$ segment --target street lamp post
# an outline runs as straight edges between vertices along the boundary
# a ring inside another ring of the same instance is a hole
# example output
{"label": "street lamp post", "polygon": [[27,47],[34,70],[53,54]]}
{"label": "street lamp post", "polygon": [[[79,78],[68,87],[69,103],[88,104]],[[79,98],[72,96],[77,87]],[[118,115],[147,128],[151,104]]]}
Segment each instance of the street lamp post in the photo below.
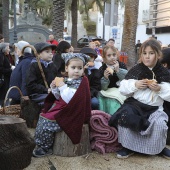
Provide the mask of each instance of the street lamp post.
{"label": "street lamp post", "polygon": [[13,1],[14,5],[13,3],[14,11],[14,43],[18,42],[17,41],[17,36],[16,23],[17,22],[16,19],[16,0]]}

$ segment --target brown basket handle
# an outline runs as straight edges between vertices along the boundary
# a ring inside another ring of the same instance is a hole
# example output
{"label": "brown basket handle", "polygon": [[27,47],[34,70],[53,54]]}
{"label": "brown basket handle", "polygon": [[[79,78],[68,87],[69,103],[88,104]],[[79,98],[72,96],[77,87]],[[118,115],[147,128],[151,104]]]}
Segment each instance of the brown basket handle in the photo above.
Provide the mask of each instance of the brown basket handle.
{"label": "brown basket handle", "polygon": [[37,62],[42,76],[44,83],[46,88],[49,88],[48,83],[47,83],[45,75],[43,70],[42,67],[39,56],[35,48],[33,48],[35,47],[31,45],[27,45],[23,47],[21,53],[23,56],[24,54],[24,52],[25,48],[30,47],[34,53],[34,54],[36,57]]}
{"label": "brown basket handle", "polygon": [[9,88],[6,94],[3,105],[3,111],[5,114],[5,105],[8,98],[9,93],[12,89],[16,88],[19,92],[22,98],[23,96],[23,95],[20,89],[16,86],[13,86]]}

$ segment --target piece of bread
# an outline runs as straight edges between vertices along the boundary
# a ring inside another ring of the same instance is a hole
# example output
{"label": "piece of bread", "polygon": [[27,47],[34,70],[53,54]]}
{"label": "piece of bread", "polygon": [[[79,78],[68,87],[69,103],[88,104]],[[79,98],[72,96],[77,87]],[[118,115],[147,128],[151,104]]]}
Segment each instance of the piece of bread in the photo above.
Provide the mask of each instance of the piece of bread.
{"label": "piece of bread", "polygon": [[113,75],[114,71],[112,68],[107,67],[106,70],[110,72],[109,73]]}
{"label": "piece of bread", "polygon": [[64,78],[62,77],[56,77],[55,79],[55,83],[57,87],[62,86],[60,85],[64,82]]}
{"label": "piece of bread", "polygon": [[88,66],[93,67],[94,66],[94,62],[88,62]]}
{"label": "piece of bread", "polygon": [[147,84],[150,85],[151,84],[156,83],[158,82],[154,79],[145,79],[147,80]]}

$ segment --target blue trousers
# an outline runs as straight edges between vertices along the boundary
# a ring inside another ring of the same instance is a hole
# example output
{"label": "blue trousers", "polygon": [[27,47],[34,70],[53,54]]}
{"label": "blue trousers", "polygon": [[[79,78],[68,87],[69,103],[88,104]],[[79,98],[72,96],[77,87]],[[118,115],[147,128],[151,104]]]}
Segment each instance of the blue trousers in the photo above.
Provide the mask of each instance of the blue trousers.
{"label": "blue trousers", "polygon": [[55,133],[61,131],[61,129],[59,125],[55,122],[53,122],[49,120],[42,117],[39,117],[39,118],[36,129],[35,134],[35,141],[36,145],[42,148],[42,149],[46,149],[47,150],[51,148],[54,142],[54,137]]}
{"label": "blue trousers", "polygon": [[99,102],[98,98],[94,97],[92,98],[91,99],[91,106],[92,110],[99,110]]}

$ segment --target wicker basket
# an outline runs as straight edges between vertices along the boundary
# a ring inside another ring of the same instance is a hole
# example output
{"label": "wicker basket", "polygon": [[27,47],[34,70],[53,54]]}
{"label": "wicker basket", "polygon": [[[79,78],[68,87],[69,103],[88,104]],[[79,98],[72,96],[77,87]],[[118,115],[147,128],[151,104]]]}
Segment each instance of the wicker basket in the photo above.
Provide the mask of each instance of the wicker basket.
{"label": "wicker basket", "polygon": [[14,105],[5,106],[7,101],[8,97],[10,91],[15,88],[16,89],[18,90],[22,98],[23,96],[23,95],[20,89],[16,86],[13,86],[9,88],[6,94],[3,106],[4,107],[0,108],[0,115],[12,115],[18,117],[20,117],[21,109],[21,108],[20,104]]}

